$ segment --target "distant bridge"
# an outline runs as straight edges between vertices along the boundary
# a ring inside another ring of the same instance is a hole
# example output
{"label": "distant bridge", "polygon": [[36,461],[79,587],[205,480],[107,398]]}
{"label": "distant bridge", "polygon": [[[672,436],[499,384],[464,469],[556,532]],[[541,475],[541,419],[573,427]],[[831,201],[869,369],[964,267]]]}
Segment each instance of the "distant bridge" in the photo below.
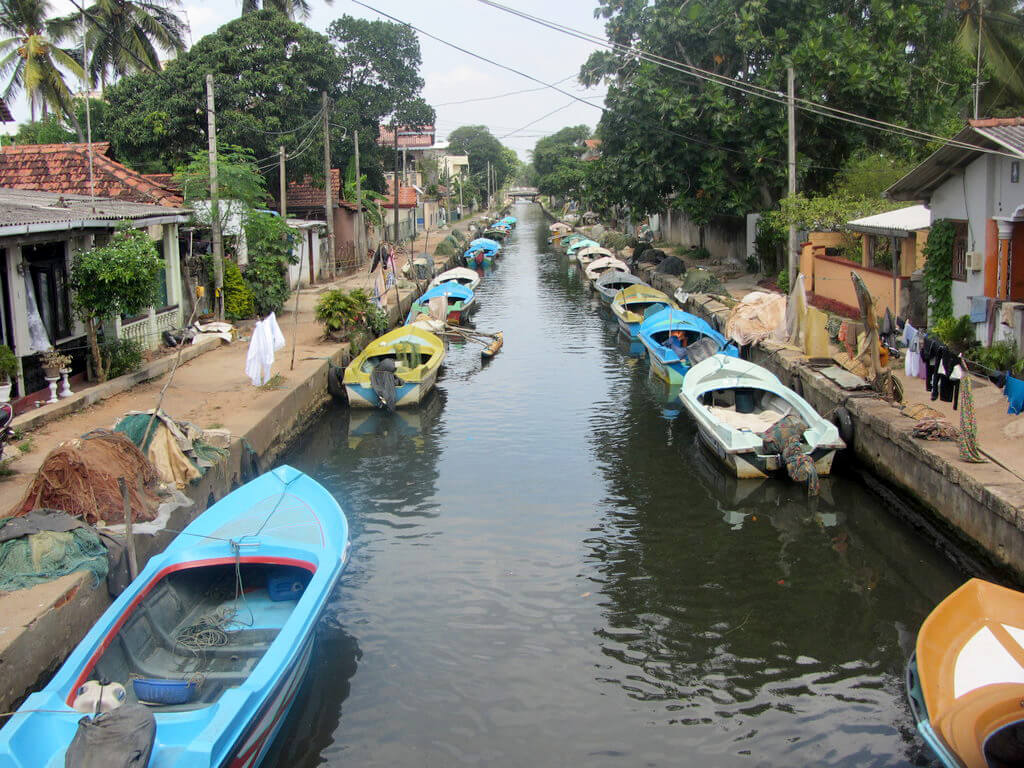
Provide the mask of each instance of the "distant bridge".
{"label": "distant bridge", "polygon": [[540,193],[538,189],[534,187],[513,187],[509,189],[508,195],[513,199],[520,198],[528,198],[535,202]]}

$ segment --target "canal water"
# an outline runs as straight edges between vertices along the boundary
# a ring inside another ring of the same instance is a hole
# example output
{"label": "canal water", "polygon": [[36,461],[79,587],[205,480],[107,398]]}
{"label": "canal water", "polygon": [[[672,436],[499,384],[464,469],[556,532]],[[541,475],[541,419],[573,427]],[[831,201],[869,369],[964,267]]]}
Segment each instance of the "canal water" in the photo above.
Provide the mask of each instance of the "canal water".
{"label": "canal water", "polygon": [[540,207],[522,204],[512,210],[520,220],[497,267],[478,288],[477,328],[505,331],[505,348],[485,365],[475,345],[452,347],[435,395],[420,408],[393,415],[330,407],[285,459],[330,488],[348,515],[352,538],[351,560],[319,629],[318,656],[267,765],[402,766],[891,766],[928,764],[905,703],[901,674],[922,619],[964,577],[851,476],[824,479],[821,498],[810,502],[803,487],[777,480],[741,484],[729,479],[701,445],[685,413],[680,413],[563,256],[549,252]]}

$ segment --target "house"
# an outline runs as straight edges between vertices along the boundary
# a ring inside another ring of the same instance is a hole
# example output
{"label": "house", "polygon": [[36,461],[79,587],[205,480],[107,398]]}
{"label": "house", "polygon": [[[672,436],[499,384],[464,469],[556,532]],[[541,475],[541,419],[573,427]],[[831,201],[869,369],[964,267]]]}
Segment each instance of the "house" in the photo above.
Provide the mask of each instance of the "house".
{"label": "house", "polygon": [[[335,238],[335,264],[321,264],[317,267],[315,276],[311,282],[315,282],[326,274],[330,275],[351,270],[362,264],[368,247],[365,232],[359,232],[359,206],[342,199],[341,173],[339,169],[331,169],[331,188],[334,211],[333,221]],[[302,220],[325,222],[325,192],[322,185],[316,185],[308,175],[301,183],[289,182],[286,191],[286,205],[288,214]],[[326,234],[324,240],[326,248]]]}
{"label": "house", "polygon": [[137,317],[118,317],[104,332],[107,337],[136,339],[147,349],[160,345],[162,332],[183,325],[181,266],[178,243],[178,226],[188,221],[192,212],[183,208],[68,194],[0,188],[0,341],[13,349],[21,364],[14,391],[16,413],[28,408],[46,386],[37,353],[52,346],[72,356],[72,379],[84,379],[88,354],[84,324],[72,313],[73,299],[68,286],[72,254],[104,242],[124,219],[148,233],[166,264],[158,278],[159,302]]}
{"label": "house", "polygon": [[418,194],[416,188],[399,184],[398,205],[398,232],[396,237],[394,224],[395,200],[393,174],[387,178],[389,193],[387,199],[380,201],[384,214],[384,228],[383,239],[393,242],[410,239],[415,236],[416,228],[416,223],[415,219],[418,205]]}
{"label": "house", "polygon": [[590,138],[583,141],[584,152],[581,155],[580,159],[584,161],[591,161],[599,159],[602,155],[601,145],[603,140],[595,138]]}
{"label": "house", "polygon": [[[1001,338],[1015,338],[1020,345],[1024,338],[1024,184],[1021,180],[1020,168],[1024,155],[1024,117],[970,120],[965,128],[887,190],[885,194],[892,199],[921,201],[929,208],[931,225],[940,220],[950,220],[956,228],[951,267],[953,310],[955,315],[972,315],[975,320],[977,337],[985,343]],[[1011,321],[1007,326],[994,320],[997,316]]]}

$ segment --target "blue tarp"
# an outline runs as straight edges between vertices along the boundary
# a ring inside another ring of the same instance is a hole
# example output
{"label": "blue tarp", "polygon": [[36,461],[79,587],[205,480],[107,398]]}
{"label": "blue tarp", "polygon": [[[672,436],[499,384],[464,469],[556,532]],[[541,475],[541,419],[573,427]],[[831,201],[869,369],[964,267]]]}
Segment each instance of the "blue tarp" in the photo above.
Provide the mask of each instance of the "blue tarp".
{"label": "blue tarp", "polygon": [[477,238],[470,242],[469,251],[480,249],[493,254],[498,252],[502,247],[500,243],[488,238]]}
{"label": "blue tarp", "polygon": [[448,296],[465,301],[471,299],[474,295],[474,291],[456,281],[452,280],[441,283],[429,289],[415,301],[416,304],[426,304],[431,299],[438,296]]}

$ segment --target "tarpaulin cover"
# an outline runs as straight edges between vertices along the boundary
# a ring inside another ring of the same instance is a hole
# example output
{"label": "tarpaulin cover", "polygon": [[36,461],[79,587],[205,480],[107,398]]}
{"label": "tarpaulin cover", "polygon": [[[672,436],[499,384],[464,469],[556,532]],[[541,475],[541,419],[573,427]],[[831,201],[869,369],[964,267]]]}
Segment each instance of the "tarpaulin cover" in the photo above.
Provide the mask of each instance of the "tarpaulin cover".
{"label": "tarpaulin cover", "polygon": [[[150,433],[145,450],[147,456],[156,469],[162,481],[173,484],[180,489],[198,478],[210,467],[220,460],[227,451],[209,444],[205,431],[188,422],[177,422],[161,410]],[[115,424],[114,429],[127,435],[137,446],[141,445],[152,415],[152,410],[145,412],[131,412],[125,415]]]}
{"label": "tarpaulin cover", "polygon": [[65,755],[65,768],[146,768],[149,764],[156,733],[156,723],[154,714],[142,704],[127,703],[112,711],[103,713],[93,717],[84,717],[79,720],[78,729]]}
{"label": "tarpaulin cover", "polygon": [[725,326],[725,336],[742,345],[750,344],[767,339],[779,342],[785,342],[787,338],[786,327],[786,311],[787,301],[785,295],[763,292],[752,292],[744,297],[731,311]]}
{"label": "tarpaulin cover", "polygon": [[[133,520],[148,521],[155,518],[158,501],[156,493],[157,472],[135,444],[123,433],[99,429],[61,444],[50,452],[11,514],[21,515],[38,508],[58,509],[80,517],[90,524],[100,520],[110,523],[124,523],[122,496],[118,482],[119,477],[125,478]],[[140,490],[138,486],[140,478],[144,487]]]}

